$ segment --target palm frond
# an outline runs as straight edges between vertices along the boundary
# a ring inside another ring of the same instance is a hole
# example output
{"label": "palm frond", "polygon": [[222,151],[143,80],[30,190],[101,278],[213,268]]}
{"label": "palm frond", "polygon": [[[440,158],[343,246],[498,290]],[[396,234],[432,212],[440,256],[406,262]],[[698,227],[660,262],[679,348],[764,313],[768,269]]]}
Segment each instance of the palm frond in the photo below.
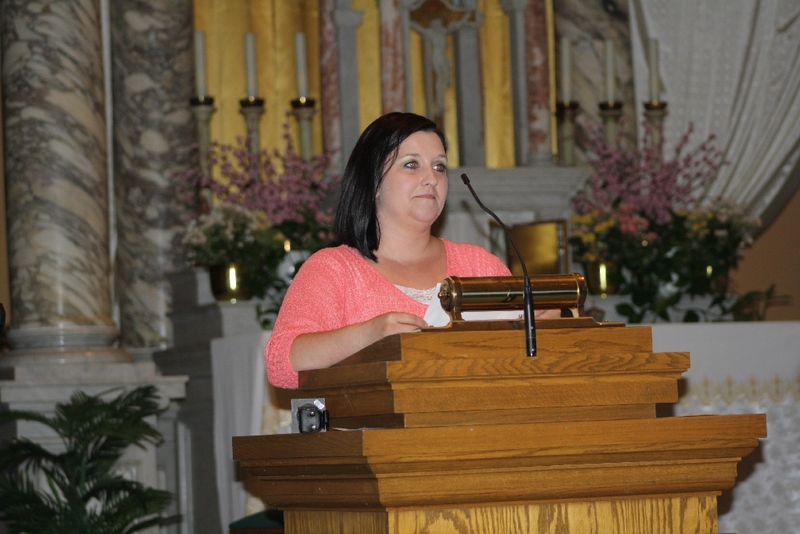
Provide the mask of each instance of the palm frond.
{"label": "palm frond", "polygon": [[[64,453],[56,454],[24,437],[0,443],[0,520],[6,522],[10,533],[45,534],[71,532],[86,534],[118,534],[133,532],[176,520],[160,516],[173,498],[169,492],[148,488],[137,482],[125,479],[114,472],[118,461],[127,448],[159,444],[164,438],[150,422],[162,411],[155,386],[144,386],[120,394],[111,400],[104,398],[121,388],[91,396],[79,391],[73,394],[67,403],[58,404],[52,417],[29,411],[12,411],[0,413],[0,422],[22,420],[41,423],[55,431],[62,440]],[[38,487],[35,481],[43,481],[45,487]]]}

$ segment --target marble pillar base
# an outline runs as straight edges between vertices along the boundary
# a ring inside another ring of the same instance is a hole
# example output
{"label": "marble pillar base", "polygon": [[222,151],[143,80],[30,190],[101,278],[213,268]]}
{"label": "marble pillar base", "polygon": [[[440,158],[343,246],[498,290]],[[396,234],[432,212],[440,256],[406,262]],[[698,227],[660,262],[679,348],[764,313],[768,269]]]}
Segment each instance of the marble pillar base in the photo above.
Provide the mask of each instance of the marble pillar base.
{"label": "marble pillar base", "polygon": [[52,365],[74,363],[125,363],[134,361],[132,356],[124,350],[116,347],[74,347],[76,348],[36,349],[13,350],[0,356],[0,368],[19,366],[40,365],[48,364]]}
{"label": "marble pillar base", "polygon": [[10,329],[7,333],[7,339],[13,350],[0,357],[0,367],[41,363],[130,362],[134,360],[125,350],[112,346],[119,334],[116,327],[108,325],[91,325],[87,326],[65,325],[56,326],[30,326]]}

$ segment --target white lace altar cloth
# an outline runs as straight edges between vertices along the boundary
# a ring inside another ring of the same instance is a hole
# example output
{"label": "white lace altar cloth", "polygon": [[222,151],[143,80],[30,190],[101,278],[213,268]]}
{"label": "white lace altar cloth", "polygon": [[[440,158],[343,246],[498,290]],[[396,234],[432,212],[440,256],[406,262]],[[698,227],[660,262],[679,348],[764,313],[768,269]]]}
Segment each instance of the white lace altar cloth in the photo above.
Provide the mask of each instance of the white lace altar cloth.
{"label": "white lace altar cloth", "polygon": [[767,416],[767,438],[762,440],[759,447],[739,464],[737,482],[733,488],[723,493],[718,499],[720,532],[734,532],[740,534],[777,534],[800,533],[800,405],[796,394],[777,401],[767,397],[754,401],[742,397],[730,404],[721,397],[709,404],[694,400],[675,405],[675,415],[704,414],[730,414],[763,413]]}

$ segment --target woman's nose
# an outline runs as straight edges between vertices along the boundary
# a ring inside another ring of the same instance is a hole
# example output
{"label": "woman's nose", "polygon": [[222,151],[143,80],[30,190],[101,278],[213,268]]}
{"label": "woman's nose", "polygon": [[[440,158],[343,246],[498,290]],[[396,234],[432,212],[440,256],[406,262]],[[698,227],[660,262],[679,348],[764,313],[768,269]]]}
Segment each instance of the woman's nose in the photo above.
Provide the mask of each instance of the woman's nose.
{"label": "woman's nose", "polygon": [[434,169],[430,167],[424,167],[424,171],[422,174],[422,183],[426,185],[435,183],[437,179],[436,173]]}

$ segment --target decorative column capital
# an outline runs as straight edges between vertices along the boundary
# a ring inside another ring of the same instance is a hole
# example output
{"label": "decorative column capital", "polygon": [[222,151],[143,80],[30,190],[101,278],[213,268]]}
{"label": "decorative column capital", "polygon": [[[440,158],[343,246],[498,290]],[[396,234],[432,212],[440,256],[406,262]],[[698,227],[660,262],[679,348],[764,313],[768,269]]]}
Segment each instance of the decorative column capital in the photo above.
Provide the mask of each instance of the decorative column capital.
{"label": "decorative column capital", "polygon": [[504,11],[510,14],[516,12],[523,11],[527,8],[528,0],[501,0],[501,6]]}
{"label": "decorative column capital", "polygon": [[351,10],[349,7],[345,8],[341,8],[337,6],[331,13],[331,17],[334,24],[337,28],[356,28],[362,24],[363,20],[363,12]]}

